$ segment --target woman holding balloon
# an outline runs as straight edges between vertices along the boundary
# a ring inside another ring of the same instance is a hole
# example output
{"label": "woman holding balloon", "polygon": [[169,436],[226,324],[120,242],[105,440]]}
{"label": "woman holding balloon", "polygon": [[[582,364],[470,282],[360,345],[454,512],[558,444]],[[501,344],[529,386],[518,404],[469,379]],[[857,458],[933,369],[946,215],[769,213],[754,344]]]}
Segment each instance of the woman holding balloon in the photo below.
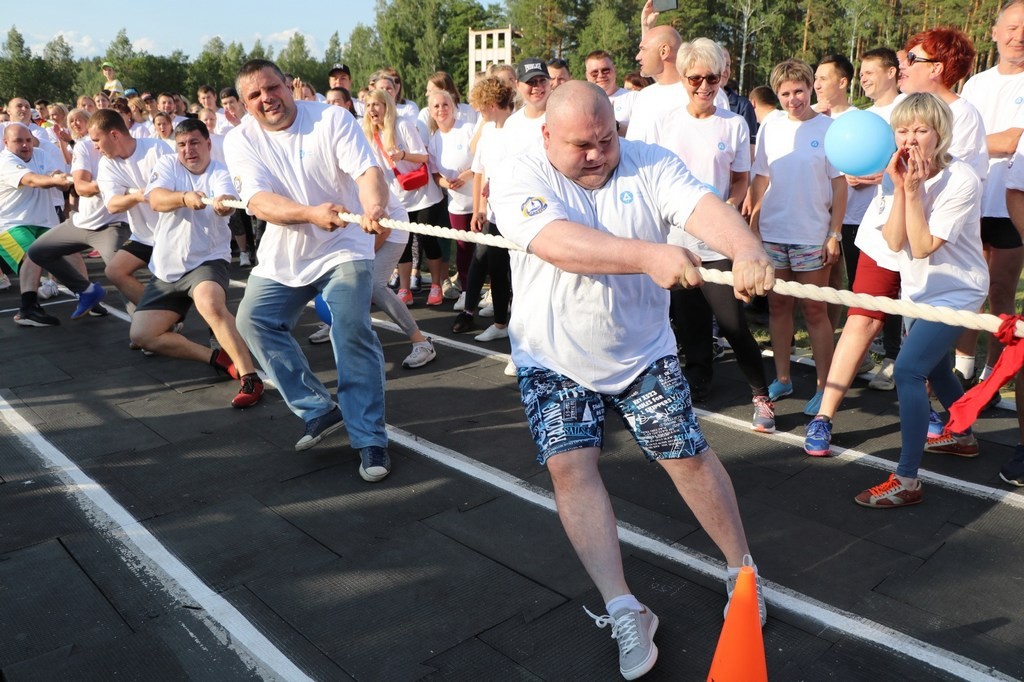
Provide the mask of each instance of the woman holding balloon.
{"label": "woman holding balloon", "polygon": [[[949,155],[954,126],[951,108],[937,96],[926,92],[908,96],[891,114],[897,149],[886,171],[894,184],[890,216],[880,231],[889,247],[896,255],[901,281],[901,295],[904,300],[962,310],[976,310],[988,294],[988,272],[982,251],[980,231],[981,180],[969,164]],[[892,508],[920,503],[923,496],[917,469],[928,444],[929,403],[927,382],[942,404],[947,408],[964,393],[954,373],[949,354],[962,330],[946,323],[907,319],[908,332],[894,370],[899,403],[901,428],[901,453],[896,471],[884,482],[860,493],[854,498],[859,505],[876,508]],[[970,431],[945,436],[959,448],[938,451],[969,457],[977,456],[977,443]]]}
{"label": "woman holding balloon", "polygon": [[[817,114],[810,106],[814,75],[809,65],[799,60],[788,60],[776,66],[770,75],[770,83],[787,115],[766,119],[758,136],[753,165],[751,229],[759,233],[774,266],[777,278],[821,286],[827,286],[830,267],[841,255],[841,226],[847,195],[845,178],[826,158],[823,139],[833,119]],[[793,331],[794,299],[769,292],[769,324],[777,379],[769,385],[769,398],[773,402],[794,392],[790,372],[790,347]],[[833,331],[825,302],[801,300],[802,310],[809,334],[817,376],[816,392],[803,410],[812,417],[818,413],[834,349]]]}

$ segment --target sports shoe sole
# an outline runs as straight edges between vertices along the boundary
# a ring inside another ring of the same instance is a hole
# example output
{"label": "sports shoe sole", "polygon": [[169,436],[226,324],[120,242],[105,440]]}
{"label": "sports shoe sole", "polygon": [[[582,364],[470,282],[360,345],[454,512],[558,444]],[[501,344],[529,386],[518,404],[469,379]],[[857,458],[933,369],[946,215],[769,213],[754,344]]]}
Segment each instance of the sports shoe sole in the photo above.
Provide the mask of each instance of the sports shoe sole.
{"label": "sports shoe sole", "polygon": [[296,451],[302,451],[310,449],[316,446],[325,438],[340,429],[344,426],[344,420],[340,420],[336,423],[326,428],[319,434],[315,437],[311,438],[307,441],[300,441],[296,443],[295,448]]}
{"label": "sports shoe sole", "polygon": [[1024,477],[1012,478],[1007,478],[1004,474],[1000,472],[999,476],[1002,481],[1010,485],[1018,487],[1024,487]]}
{"label": "sports shoe sole", "polygon": [[359,468],[359,473],[362,479],[368,482],[377,482],[387,477],[391,472],[389,470],[382,474],[378,475],[372,475],[367,472],[361,464]]}
{"label": "sports shoe sole", "polygon": [[958,451],[954,446],[949,449],[931,449],[925,448],[925,452],[932,454],[939,454],[955,456],[957,457],[970,459],[977,458],[980,454],[980,449],[975,449],[972,451]]}

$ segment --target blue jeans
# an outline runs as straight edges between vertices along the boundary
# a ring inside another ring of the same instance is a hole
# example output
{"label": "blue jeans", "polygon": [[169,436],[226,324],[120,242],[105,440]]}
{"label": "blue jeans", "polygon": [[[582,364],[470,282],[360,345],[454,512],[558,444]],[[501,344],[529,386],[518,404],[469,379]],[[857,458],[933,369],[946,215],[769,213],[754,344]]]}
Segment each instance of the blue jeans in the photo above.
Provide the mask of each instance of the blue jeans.
{"label": "blue jeans", "polygon": [[291,287],[266,278],[250,275],[236,320],[237,327],[259,363],[272,379],[291,410],[306,422],[328,413],[336,407],[327,389],[311,370],[306,357],[291,332],[306,304],[320,291],[332,314],[331,337],[338,374],[338,398],[352,447],[387,446],[384,413],[384,361],[379,339],[372,329],[369,315],[374,263],[371,259],[340,264],[311,285]]}
{"label": "blue jeans", "polygon": [[934,394],[946,409],[964,394],[962,386],[953,373],[951,351],[957,339],[963,333],[963,328],[922,320],[914,320],[894,366],[894,376],[898,397],[901,427],[901,451],[896,473],[900,476],[916,479],[927,437],[929,406],[925,378],[929,381]]}

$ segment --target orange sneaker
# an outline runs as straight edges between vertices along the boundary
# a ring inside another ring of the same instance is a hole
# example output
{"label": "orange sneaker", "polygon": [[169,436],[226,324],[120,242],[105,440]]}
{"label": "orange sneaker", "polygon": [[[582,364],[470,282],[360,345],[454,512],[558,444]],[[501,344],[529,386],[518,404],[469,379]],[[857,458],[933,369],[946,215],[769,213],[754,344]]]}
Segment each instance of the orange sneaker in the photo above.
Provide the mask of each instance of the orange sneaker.
{"label": "orange sneaker", "polygon": [[426,302],[427,306],[433,306],[440,305],[444,300],[441,286],[436,285],[432,285]]}
{"label": "orange sneaker", "polygon": [[931,453],[948,454],[966,458],[974,458],[978,456],[980,451],[978,442],[973,433],[956,434],[946,431],[937,436],[928,436],[924,450]]}
{"label": "orange sneaker", "polygon": [[923,501],[923,487],[919,481],[915,490],[908,490],[895,474],[891,474],[887,481],[862,492],[855,497],[855,502],[862,506],[873,508],[893,508],[917,504]]}
{"label": "orange sneaker", "polygon": [[408,289],[400,289],[397,293],[398,298],[406,305],[410,307],[413,303],[413,297],[411,291]]}

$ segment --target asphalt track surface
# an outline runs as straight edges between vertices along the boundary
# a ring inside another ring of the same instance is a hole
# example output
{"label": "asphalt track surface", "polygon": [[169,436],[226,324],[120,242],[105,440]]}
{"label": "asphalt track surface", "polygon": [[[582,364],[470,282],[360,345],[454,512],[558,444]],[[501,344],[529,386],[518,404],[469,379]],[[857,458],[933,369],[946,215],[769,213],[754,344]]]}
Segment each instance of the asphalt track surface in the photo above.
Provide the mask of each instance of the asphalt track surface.
{"label": "asphalt track surface", "polygon": [[[618,680],[615,644],[581,610],[603,611],[603,605],[560,530],[546,472],[536,464],[514,381],[503,374],[508,342],[476,343],[470,335],[451,335],[451,301],[431,309],[419,293],[412,311],[438,348],[439,359],[418,371],[400,368],[410,346],[376,310],[388,377],[387,412],[394,472],[378,485],[363,482],[343,431],[303,454],[292,448],[303,429],[273,390],[254,409],[232,410],[228,402],[238,387],[200,364],[143,355],[127,349],[127,323],[116,295],[108,299],[115,315],[69,322],[73,299],[62,295],[47,307],[64,321],[58,328],[21,328],[11,323],[17,288],[0,293],[0,653],[2,679]],[[1024,495],[1000,482],[996,473],[1017,440],[1014,414],[993,409],[977,425],[983,455],[973,460],[925,454],[925,502],[913,508],[882,512],[855,506],[854,494],[885,479],[898,454],[899,425],[895,393],[875,392],[858,380],[836,421],[837,458],[813,459],[802,454],[803,404],[813,391],[813,372],[800,365],[794,371],[796,395],[777,404],[779,433],[769,436],[749,432],[749,392],[729,355],[717,365],[712,401],[698,408],[706,434],[733,478],[752,551],[766,581],[770,617],[763,636],[772,680],[971,680],[1024,678],[1020,647],[1024,639]],[[657,466],[648,466],[622,426],[610,419],[601,469],[618,513],[627,578],[635,594],[660,615],[658,664],[645,680],[704,680],[719,636],[725,600],[721,557]],[[330,388],[337,384],[330,347],[305,344],[317,321],[311,309],[295,330],[315,370]],[[184,333],[206,344],[207,329],[193,312]],[[232,308],[243,290],[231,287]],[[247,272],[233,267],[237,284]]]}

